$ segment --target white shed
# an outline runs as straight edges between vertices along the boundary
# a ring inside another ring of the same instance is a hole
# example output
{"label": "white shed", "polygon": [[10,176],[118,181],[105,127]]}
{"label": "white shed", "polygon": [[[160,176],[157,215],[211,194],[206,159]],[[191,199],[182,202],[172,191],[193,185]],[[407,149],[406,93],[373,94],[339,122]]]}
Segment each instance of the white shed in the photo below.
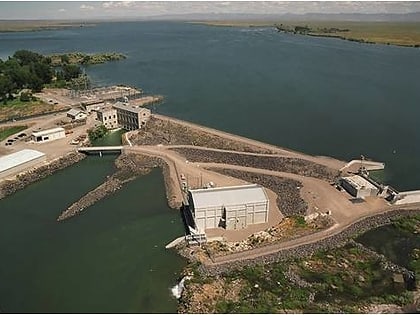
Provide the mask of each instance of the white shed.
{"label": "white shed", "polygon": [[268,221],[269,201],[267,196],[263,187],[258,185],[249,185],[189,190],[189,202],[194,218],[196,226],[201,231],[211,228],[223,227],[229,230],[234,230],[246,228],[250,224],[266,223]]}
{"label": "white shed", "polygon": [[353,196],[357,198],[363,198],[371,196],[375,196],[378,195],[379,191],[378,187],[377,187],[365,178],[359,175],[355,175],[347,177],[341,177],[341,186],[349,193]]}
{"label": "white shed", "polygon": [[67,112],[67,117],[71,118],[73,120],[81,120],[86,118],[87,116],[88,115],[81,110],[76,109],[72,109]]}
{"label": "white shed", "polygon": [[56,128],[45,130],[34,132],[32,134],[32,139],[34,142],[41,143],[58,139],[65,138],[65,129],[61,127],[57,127],[59,128]]}

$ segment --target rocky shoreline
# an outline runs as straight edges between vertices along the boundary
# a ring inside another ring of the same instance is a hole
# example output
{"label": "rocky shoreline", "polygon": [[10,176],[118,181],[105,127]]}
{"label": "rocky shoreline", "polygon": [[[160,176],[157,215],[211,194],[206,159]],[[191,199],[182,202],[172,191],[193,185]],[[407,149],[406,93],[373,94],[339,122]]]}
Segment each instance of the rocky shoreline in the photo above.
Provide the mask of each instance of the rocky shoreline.
{"label": "rocky shoreline", "polygon": [[157,145],[161,144],[166,145],[192,145],[210,148],[230,150],[257,153],[272,153],[271,151],[260,147],[244,143],[239,140],[237,141],[231,140],[199,129],[184,125],[171,121],[166,121],[152,116],[146,126],[136,132],[132,132],[129,137],[130,142],[134,145]]}
{"label": "rocky shoreline", "polygon": [[261,185],[273,191],[277,196],[276,202],[283,215],[288,216],[300,215],[305,216],[308,208],[307,204],[300,195],[299,187],[302,187],[302,183],[298,181],[291,179],[268,175],[258,174],[259,173],[245,172],[231,169],[213,168],[209,168],[209,170],[240,179]]}
{"label": "rocky shoreline", "polygon": [[75,152],[71,152],[45,165],[40,166],[23,173],[17,175],[15,179],[6,181],[0,184],[0,199],[1,199],[14,193],[17,191],[22,189],[33,183],[42,179],[58,171],[74,164],[84,159],[86,155],[79,153]]}
{"label": "rocky shoreline", "polygon": [[260,264],[267,264],[289,259],[292,258],[300,258],[313,255],[316,251],[336,248],[344,245],[349,242],[349,240],[372,229],[382,226],[391,224],[393,219],[399,218],[405,216],[412,216],[420,213],[420,209],[397,209],[391,211],[366,218],[354,223],[343,231],[330,237],[321,240],[317,242],[298,246],[293,248],[281,250],[275,253],[262,256],[252,259],[245,259],[233,262],[226,262],[226,263],[214,266],[201,264],[198,269],[201,274],[205,276],[213,276],[222,274],[232,270],[242,268],[245,266]]}
{"label": "rocky shoreline", "polygon": [[173,183],[170,182],[169,167],[162,159],[145,155],[133,154],[121,154],[115,161],[117,171],[106,179],[105,182],[100,185],[86,194],[63,211],[57,219],[57,221],[62,221],[77,215],[100,200],[112,194],[123,187],[124,184],[141,176],[148,174],[153,168],[160,167],[163,173],[166,190],[167,199],[169,207],[174,208],[179,207],[179,206],[174,199],[173,188]]}
{"label": "rocky shoreline", "polygon": [[175,148],[170,150],[172,150],[186,157],[189,161],[205,163],[219,163],[258,168],[275,171],[284,172],[326,180],[332,181],[335,180],[338,175],[338,171],[329,168],[323,165],[297,158],[291,158],[276,156],[262,156],[245,154],[219,151],[215,151],[192,148]]}

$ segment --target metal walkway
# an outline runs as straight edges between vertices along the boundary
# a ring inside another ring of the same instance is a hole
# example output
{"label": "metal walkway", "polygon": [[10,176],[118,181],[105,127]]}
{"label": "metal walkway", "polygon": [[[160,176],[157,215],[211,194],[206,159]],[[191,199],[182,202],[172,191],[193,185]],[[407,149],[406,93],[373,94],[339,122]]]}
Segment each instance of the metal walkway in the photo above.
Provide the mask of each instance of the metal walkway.
{"label": "metal walkway", "polygon": [[79,152],[86,153],[107,153],[122,152],[123,146],[98,146],[96,147],[83,147],[77,148],[78,153]]}

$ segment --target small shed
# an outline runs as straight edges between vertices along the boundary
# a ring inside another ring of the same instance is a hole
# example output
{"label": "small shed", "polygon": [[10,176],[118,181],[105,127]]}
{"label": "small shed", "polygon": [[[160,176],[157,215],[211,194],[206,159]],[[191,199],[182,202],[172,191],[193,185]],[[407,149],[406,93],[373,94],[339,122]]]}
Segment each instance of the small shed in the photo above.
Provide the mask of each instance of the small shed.
{"label": "small shed", "polygon": [[359,175],[352,175],[354,176],[342,177],[341,180],[341,186],[349,193],[356,198],[363,198],[371,196],[377,196],[380,190],[372,183],[367,179]]}
{"label": "small shed", "polygon": [[34,142],[41,143],[49,141],[57,140],[63,138],[65,138],[65,129],[61,127],[56,127],[58,128],[46,129],[48,130],[37,131],[32,133],[32,139]]}
{"label": "small shed", "polygon": [[71,118],[73,120],[82,120],[86,118],[87,116],[88,115],[81,110],[76,109],[72,109],[67,112],[67,117]]}

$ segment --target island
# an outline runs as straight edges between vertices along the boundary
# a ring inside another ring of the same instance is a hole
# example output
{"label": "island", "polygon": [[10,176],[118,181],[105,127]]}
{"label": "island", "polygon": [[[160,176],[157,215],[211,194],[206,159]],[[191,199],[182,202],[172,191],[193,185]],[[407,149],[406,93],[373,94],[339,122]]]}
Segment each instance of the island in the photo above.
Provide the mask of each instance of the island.
{"label": "island", "polygon": [[127,58],[126,56],[120,53],[114,53],[116,52],[108,53],[98,53],[90,54],[78,52],[70,52],[72,53],[57,54],[53,54],[48,56],[51,60],[51,64],[54,66],[60,66],[68,64],[90,65],[106,63],[106,62],[122,60]]}
{"label": "island", "polygon": [[322,21],[300,20],[288,20],[244,21],[226,21],[218,20],[216,21],[197,21],[191,23],[223,27],[257,27],[274,28],[281,32],[298,35],[334,38],[368,44],[380,44],[391,45],[420,48],[420,22],[386,22],[344,21]]}

